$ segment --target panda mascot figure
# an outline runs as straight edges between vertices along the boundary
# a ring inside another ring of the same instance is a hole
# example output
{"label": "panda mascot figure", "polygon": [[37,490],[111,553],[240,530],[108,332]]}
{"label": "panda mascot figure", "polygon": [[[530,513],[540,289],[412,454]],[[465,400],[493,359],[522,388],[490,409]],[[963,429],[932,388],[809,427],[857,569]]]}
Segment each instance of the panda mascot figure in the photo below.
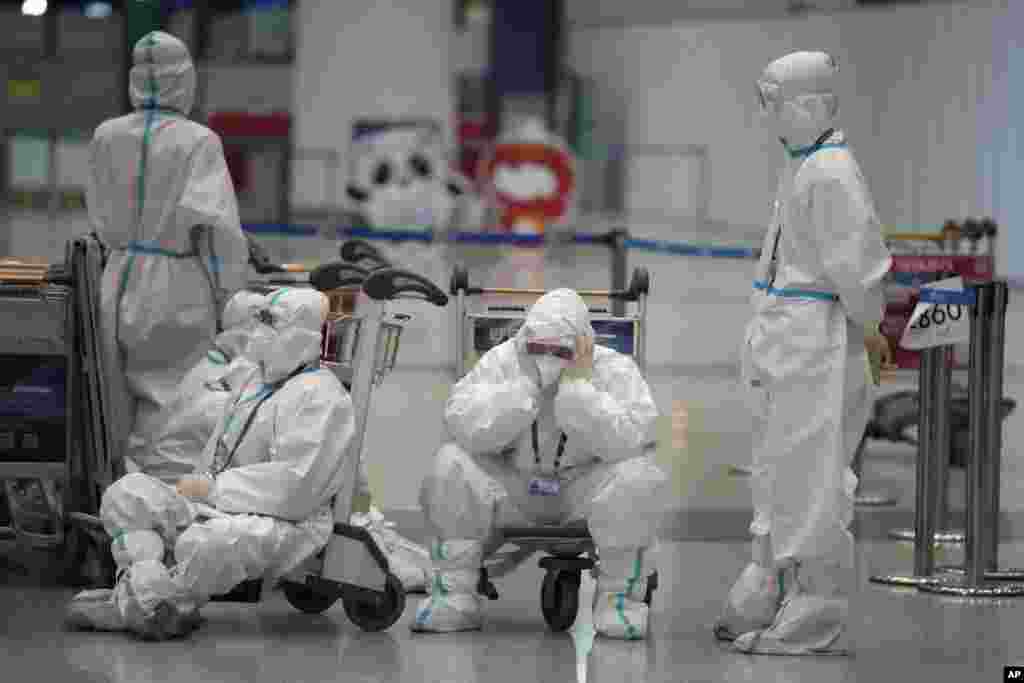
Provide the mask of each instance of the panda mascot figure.
{"label": "panda mascot figure", "polygon": [[432,120],[407,119],[403,120],[360,120],[355,122],[348,158],[348,177],[345,187],[346,206],[356,226],[384,231],[391,230],[432,231],[434,247],[425,250],[420,242],[380,244],[382,253],[398,266],[409,268],[436,281],[447,281],[447,257],[444,243],[449,231],[474,231],[480,229],[483,218],[482,204],[470,181],[452,169],[440,125]]}

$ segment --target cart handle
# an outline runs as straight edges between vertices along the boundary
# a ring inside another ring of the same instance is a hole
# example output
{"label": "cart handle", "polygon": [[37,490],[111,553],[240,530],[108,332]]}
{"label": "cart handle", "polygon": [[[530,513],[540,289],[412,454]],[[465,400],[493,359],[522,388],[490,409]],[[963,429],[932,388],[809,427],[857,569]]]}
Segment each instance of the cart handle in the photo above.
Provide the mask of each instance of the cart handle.
{"label": "cart handle", "polygon": [[[431,281],[424,277],[406,270],[390,267],[372,271],[363,283],[363,291],[371,298],[378,301],[391,300],[399,298],[422,298],[437,306],[442,307],[446,305],[448,301],[447,295]],[[417,294],[421,296],[405,297],[403,294]]]}
{"label": "cart handle", "polygon": [[348,240],[340,247],[340,255],[343,261],[354,263],[358,263],[365,260],[370,262],[370,270],[393,267],[392,265],[380,252],[377,248],[365,241],[361,240]]}
{"label": "cart handle", "polygon": [[[633,272],[629,288],[625,290],[576,290],[577,294],[584,298],[604,298],[635,302],[643,295],[648,295],[650,288],[650,275],[645,267],[636,267]],[[460,291],[469,296],[487,294],[516,295],[531,295],[542,296],[549,291],[544,289],[488,288],[470,287],[468,281],[468,270],[460,265],[455,267],[450,283],[450,291],[452,295],[457,295]]]}
{"label": "cart handle", "polygon": [[358,287],[362,285],[369,273],[364,269],[349,263],[335,262],[318,266],[310,273],[310,282],[315,289],[322,292],[334,290],[346,287]]}

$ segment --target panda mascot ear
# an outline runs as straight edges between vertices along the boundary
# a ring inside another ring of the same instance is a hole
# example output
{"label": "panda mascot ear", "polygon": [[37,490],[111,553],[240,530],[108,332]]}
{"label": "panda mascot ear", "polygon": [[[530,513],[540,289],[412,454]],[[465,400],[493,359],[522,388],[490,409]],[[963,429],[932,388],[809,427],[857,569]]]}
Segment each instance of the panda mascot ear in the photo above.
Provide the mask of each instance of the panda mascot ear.
{"label": "panda mascot ear", "polygon": [[346,187],[346,193],[348,197],[354,201],[361,203],[366,202],[369,198],[369,193],[350,183]]}

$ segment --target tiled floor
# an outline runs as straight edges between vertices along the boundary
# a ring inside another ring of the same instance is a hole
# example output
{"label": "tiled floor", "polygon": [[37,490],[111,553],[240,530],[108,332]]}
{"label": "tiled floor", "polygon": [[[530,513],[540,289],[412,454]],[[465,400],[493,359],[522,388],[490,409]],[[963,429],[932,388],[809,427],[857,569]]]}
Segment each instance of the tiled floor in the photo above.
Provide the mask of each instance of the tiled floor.
{"label": "tiled floor", "polygon": [[[541,572],[532,562],[499,583],[502,599],[488,605],[488,620],[483,632],[445,635],[413,635],[407,628],[420,596],[412,596],[404,618],[387,633],[364,633],[348,622],[339,604],[320,617],[299,614],[278,595],[257,606],[215,604],[205,608],[208,623],[188,640],[157,644],[141,643],[121,634],[63,633],[59,622],[71,589],[33,585],[19,576],[0,580],[0,669],[3,680],[148,682],[163,681],[260,683],[426,681],[505,683],[575,681],[575,648],[570,635],[547,633],[537,606]],[[891,542],[869,542],[861,545],[864,585],[853,607],[853,656],[824,658],[754,657],[730,653],[715,643],[707,630],[731,581],[747,558],[745,543],[666,543],[660,557],[662,584],[656,598],[652,638],[642,644],[597,640],[589,662],[589,682],[602,683],[628,681],[830,683],[895,683],[912,680],[933,683],[982,683],[1003,681],[1003,665],[1024,662],[1024,600],[1002,602],[955,600],[868,585],[866,575],[910,570],[911,547]],[[1005,564],[1024,561],[1024,543],[1002,548]],[[941,561],[958,562],[952,554]]]}

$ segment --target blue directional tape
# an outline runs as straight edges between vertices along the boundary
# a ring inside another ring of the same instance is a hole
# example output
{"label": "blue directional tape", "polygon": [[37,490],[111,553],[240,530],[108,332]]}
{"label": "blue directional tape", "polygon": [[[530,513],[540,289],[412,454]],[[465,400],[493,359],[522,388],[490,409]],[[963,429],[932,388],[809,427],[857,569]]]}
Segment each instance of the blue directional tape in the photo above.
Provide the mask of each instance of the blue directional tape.
{"label": "blue directional tape", "polygon": [[[703,245],[658,240],[624,239],[623,246],[628,249],[688,256],[720,258],[757,259],[761,249],[747,247]],[[337,237],[397,242],[410,241],[429,243],[435,241],[437,237],[432,230],[414,229],[380,229],[345,227],[339,227],[334,230]],[[447,241],[464,244],[531,246],[541,246],[546,242],[543,235],[504,233],[485,233],[461,231],[447,234]],[[311,237],[318,235],[320,230],[315,226],[272,224],[244,224],[243,229],[251,234]],[[608,244],[606,234],[584,233],[574,233],[571,241],[576,244]]]}
{"label": "blue directional tape", "polygon": [[969,289],[962,291],[933,289],[931,288],[921,288],[919,300],[921,303],[940,304],[963,305],[974,305],[976,302],[976,293],[974,289]]}

